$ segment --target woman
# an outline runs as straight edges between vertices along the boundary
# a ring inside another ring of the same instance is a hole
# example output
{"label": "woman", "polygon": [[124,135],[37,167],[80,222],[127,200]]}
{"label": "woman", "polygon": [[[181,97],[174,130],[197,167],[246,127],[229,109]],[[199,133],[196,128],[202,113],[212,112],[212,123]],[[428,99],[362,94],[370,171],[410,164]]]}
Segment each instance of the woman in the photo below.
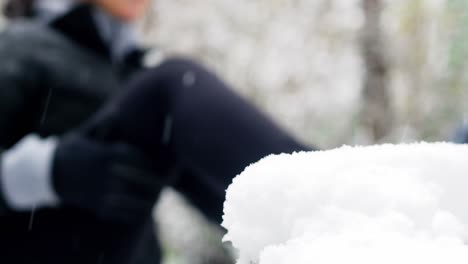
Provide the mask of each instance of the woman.
{"label": "woman", "polygon": [[89,1],[59,0],[17,1],[9,3],[9,15],[29,16],[29,22],[13,22],[0,37],[0,147],[4,150],[1,157],[0,198],[0,256],[5,263],[157,263],[160,258],[155,235],[152,228],[151,209],[163,187],[171,186],[180,192],[210,219],[220,223],[225,190],[234,176],[251,163],[269,154],[307,150],[258,111],[235,94],[217,77],[196,63],[180,58],[169,59],[155,68],[143,69],[141,61],[144,52],[137,46],[133,23],[141,17],[148,4],[148,0],[97,0]]}

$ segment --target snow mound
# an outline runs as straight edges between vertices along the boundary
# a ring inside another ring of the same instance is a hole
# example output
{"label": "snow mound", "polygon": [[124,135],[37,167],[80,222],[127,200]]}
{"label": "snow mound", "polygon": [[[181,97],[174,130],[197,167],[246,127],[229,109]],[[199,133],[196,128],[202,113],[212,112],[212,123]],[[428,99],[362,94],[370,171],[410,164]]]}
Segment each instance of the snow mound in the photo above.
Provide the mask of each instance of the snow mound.
{"label": "snow mound", "polygon": [[228,230],[223,241],[230,241],[239,252],[238,264],[258,263],[263,264],[334,264],[338,263],[363,264],[413,264],[417,263],[432,264],[468,264],[468,204],[468,146],[445,143],[419,143],[404,145],[385,145],[365,147],[353,147],[345,146],[334,150],[275,155],[271,155],[248,167],[234,179],[227,191],[222,225]]}

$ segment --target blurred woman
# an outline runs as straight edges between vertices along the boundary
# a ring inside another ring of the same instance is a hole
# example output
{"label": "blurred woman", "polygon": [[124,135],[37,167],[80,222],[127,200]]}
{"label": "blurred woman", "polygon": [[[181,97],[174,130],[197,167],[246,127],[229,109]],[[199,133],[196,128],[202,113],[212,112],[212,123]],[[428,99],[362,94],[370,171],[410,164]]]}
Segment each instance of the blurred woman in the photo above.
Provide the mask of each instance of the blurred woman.
{"label": "blurred woman", "polygon": [[15,0],[6,5],[6,14],[14,20],[0,36],[0,144],[1,152],[0,195],[0,259],[6,263],[160,263],[160,254],[150,214],[162,188],[171,185],[211,220],[220,223],[225,190],[233,178],[248,165],[269,154],[304,150],[308,149],[279,128],[264,115],[237,95],[212,73],[195,62],[181,58],[170,58],[154,68],[143,68],[144,50],[137,44],[138,34],[134,24],[144,15],[150,0]]}

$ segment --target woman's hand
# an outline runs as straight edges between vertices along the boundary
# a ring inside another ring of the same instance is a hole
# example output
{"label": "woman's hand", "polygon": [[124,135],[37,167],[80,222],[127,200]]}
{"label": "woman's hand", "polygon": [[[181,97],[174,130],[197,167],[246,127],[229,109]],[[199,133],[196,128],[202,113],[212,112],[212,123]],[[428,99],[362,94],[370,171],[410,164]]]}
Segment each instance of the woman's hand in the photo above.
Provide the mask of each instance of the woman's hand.
{"label": "woman's hand", "polygon": [[68,135],[61,139],[55,153],[53,169],[53,181],[55,189],[63,204],[75,206],[91,210],[100,217],[110,220],[129,222],[147,219],[159,194],[165,183],[162,179],[164,175],[158,175],[151,161],[135,148],[122,143],[105,143],[96,141],[75,133]]}

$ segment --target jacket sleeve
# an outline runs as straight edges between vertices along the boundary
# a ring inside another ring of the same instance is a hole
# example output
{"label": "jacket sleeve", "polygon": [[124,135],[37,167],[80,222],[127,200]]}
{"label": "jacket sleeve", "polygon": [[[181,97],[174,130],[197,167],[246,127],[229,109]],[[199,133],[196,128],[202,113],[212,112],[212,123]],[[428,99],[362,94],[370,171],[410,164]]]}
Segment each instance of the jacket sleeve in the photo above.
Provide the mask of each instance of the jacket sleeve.
{"label": "jacket sleeve", "polygon": [[[0,43],[0,165],[2,165],[4,158],[2,154],[27,134],[31,133],[37,125],[38,111],[40,108],[40,99],[40,82],[38,72],[34,67],[34,63],[28,63],[28,61],[5,47],[4,43]],[[4,197],[4,187],[2,183],[2,170],[0,170],[0,216],[8,211]]]}
{"label": "jacket sleeve", "polygon": [[26,61],[21,59],[8,58],[2,61],[2,51],[0,48],[0,147],[5,148],[9,148],[25,135],[33,131],[39,122],[40,113],[37,112],[41,108],[40,80],[36,77],[37,71],[31,64],[28,66]]}
{"label": "jacket sleeve", "polygon": [[[4,195],[3,190],[3,182],[0,180],[0,216],[5,214],[6,213],[10,210],[8,206],[7,205]],[[1,151],[2,151],[0,148],[0,169],[3,164],[2,165],[2,160]],[[0,178],[1,180],[1,174],[2,172],[0,170]]]}

